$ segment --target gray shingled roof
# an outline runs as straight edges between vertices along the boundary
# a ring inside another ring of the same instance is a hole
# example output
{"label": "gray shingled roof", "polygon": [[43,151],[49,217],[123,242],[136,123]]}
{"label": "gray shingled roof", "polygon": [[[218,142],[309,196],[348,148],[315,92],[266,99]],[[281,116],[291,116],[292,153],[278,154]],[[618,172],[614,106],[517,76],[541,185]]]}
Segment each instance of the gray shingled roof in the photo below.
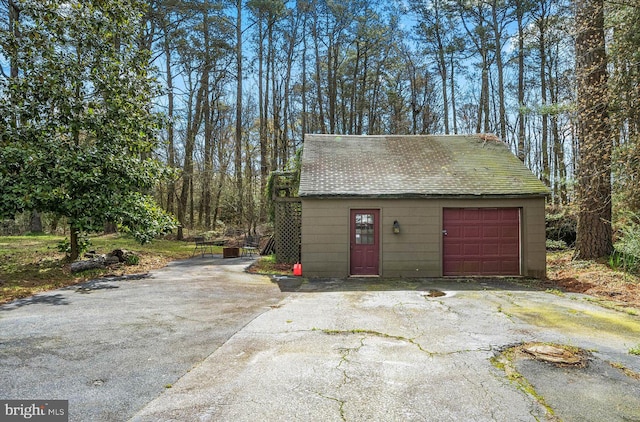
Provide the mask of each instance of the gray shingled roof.
{"label": "gray shingled roof", "polygon": [[547,187],[534,176],[502,142],[476,136],[356,136],[334,135],[305,135],[299,195],[303,197],[384,197],[465,196],[541,196],[549,194]]}

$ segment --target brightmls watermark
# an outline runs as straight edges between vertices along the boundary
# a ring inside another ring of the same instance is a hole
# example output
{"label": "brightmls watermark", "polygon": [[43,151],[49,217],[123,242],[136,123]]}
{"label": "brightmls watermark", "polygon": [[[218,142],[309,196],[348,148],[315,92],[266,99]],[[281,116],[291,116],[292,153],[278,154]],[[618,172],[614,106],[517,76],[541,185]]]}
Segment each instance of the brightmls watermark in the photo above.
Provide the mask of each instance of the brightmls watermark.
{"label": "brightmls watermark", "polygon": [[68,400],[0,400],[0,422],[28,421],[35,422],[68,422]]}

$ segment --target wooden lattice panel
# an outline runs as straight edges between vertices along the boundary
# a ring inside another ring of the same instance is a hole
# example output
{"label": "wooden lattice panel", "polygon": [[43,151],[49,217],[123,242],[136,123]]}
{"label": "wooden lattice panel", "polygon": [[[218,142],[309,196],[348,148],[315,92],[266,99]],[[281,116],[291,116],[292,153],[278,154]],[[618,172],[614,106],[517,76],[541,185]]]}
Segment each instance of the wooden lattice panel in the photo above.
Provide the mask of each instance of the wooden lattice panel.
{"label": "wooden lattice panel", "polygon": [[289,201],[275,201],[275,233],[274,237],[275,241],[276,259],[278,263],[294,263],[299,262],[300,258],[301,236],[301,223],[302,209],[301,202],[288,200]]}

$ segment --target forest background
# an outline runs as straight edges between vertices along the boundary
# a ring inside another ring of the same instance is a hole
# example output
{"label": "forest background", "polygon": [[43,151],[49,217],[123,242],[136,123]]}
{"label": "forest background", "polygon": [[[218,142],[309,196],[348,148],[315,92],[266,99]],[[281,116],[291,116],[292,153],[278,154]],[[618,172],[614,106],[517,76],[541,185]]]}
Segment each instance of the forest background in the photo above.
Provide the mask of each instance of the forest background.
{"label": "forest background", "polygon": [[[33,231],[54,230],[71,225],[71,235],[101,228],[110,220],[132,229],[143,240],[176,228],[177,238],[229,226],[251,232],[268,220],[268,182],[271,172],[295,169],[305,133],[378,134],[456,134],[495,133],[553,192],[548,201],[556,213],[587,211],[596,221],[583,220],[582,233],[597,232],[595,225],[605,226],[605,241],[585,255],[602,256],[612,251],[612,240],[621,240],[620,249],[640,257],[639,201],[640,195],[640,7],[632,0],[415,0],[380,2],[372,0],[257,0],[241,1],[186,0],[40,1],[0,0],[0,106],[2,113],[2,213],[6,227],[21,221]],[[588,126],[589,120],[603,123],[606,128]],[[38,154],[37,172],[30,167]],[[56,180],[66,180],[61,190]],[[37,180],[55,180],[43,185]]]}

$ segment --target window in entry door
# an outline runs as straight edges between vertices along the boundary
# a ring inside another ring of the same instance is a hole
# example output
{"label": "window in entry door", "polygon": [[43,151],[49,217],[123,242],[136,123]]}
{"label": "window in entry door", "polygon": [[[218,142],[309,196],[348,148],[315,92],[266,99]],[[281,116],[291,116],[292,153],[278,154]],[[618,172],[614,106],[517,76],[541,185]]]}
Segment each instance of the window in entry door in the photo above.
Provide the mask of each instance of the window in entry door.
{"label": "window in entry door", "polygon": [[355,214],[355,244],[362,244],[366,245],[375,243],[374,224],[374,214]]}

